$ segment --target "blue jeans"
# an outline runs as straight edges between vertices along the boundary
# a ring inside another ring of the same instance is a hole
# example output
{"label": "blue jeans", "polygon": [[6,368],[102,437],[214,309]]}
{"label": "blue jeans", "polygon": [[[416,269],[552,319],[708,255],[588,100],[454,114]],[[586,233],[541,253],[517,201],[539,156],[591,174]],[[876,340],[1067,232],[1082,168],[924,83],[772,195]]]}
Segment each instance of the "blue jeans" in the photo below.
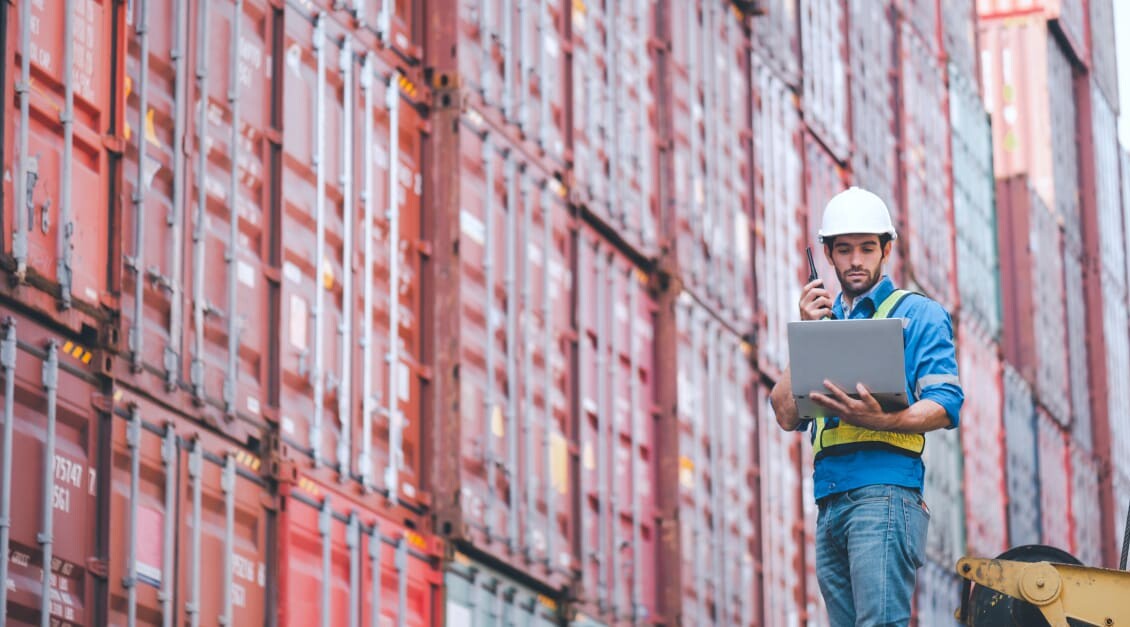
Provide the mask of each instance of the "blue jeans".
{"label": "blue jeans", "polygon": [[890,485],[871,485],[828,497],[820,503],[816,535],[816,573],[832,627],[909,625],[916,571],[924,562],[930,515],[918,490]]}

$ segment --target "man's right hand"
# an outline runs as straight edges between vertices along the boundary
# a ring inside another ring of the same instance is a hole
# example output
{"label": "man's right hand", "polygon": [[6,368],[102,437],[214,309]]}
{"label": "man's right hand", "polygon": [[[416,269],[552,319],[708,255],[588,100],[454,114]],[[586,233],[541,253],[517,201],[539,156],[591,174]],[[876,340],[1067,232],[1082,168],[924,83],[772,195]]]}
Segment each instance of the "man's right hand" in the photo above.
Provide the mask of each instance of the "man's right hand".
{"label": "man's right hand", "polygon": [[833,298],[828,290],[824,288],[822,279],[817,279],[803,286],[799,303],[800,318],[807,321],[823,319],[832,315]]}

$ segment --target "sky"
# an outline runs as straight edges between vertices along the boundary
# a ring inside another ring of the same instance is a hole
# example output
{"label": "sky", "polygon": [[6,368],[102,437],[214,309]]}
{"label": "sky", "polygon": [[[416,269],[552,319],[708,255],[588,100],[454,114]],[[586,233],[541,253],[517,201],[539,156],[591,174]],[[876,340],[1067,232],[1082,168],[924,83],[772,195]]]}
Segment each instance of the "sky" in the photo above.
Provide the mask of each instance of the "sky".
{"label": "sky", "polygon": [[1130,106],[1130,0],[1113,0],[1116,30],[1116,47],[1119,81],[1119,95],[1121,115],[1119,121],[1119,136],[1123,146],[1130,147],[1130,111],[1126,111]]}

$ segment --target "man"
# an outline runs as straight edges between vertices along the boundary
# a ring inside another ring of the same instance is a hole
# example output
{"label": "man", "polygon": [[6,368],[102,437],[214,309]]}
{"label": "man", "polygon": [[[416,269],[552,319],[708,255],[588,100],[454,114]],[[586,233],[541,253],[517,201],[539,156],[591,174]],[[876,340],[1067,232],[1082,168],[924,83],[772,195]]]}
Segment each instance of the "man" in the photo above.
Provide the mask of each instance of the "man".
{"label": "man", "polygon": [[799,418],[787,369],[773,390],[770,398],[780,427],[788,431],[810,428],[814,451],[814,495],[819,506],[816,539],[816,572],[831,622],[835,627],[909,624],[916,571],[924,560],[929,511],[921,496],[925,468],[921,456],[927,431],[957,427],[964,396],[958,381],[951,318],[939,304],[921,295],[898,291],[882,271],[897,236],[885,203],[873,193],[854,187],[837,194],[826,206],[819,235],[827,260],[833,265],[842,290],[835,301],[819,279],[805,285],[798,304],[802,320],[896,317],[905,319],[904,336],[907,391],[912,405],[901,411],[885,412],[862,384],[854,391],[858,399],[825,380],[825,389],[810,396],[833,417],[807,421]]}

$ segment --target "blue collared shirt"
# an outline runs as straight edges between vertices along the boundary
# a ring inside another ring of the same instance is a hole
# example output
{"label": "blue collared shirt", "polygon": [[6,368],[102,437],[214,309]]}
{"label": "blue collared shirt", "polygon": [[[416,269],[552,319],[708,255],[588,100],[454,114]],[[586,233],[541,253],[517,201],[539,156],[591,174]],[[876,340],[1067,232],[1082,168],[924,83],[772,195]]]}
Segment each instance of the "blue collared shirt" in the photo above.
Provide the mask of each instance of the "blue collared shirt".
{"label": "blue collared shirt", "polygon": [[[958,427],[964,395],[959,382],[952,324],[949,314],[935,301],[915,294],[902,301],[889,317],[907,319],[904,329],[904,355],[908,397],[915,401],[928,399],[941,405],[949,416],[950,428]],[[883,449],[865,449],[842,454],[825,455],[814,464],[814,495],[816,499],[868,485],[889,484],[922,490],[924,477],[924,465],[920,457],[914,457]],[[885,276],[871,291],[855,299],[848,319],[865,319],[873,316],[877,308],[895,289],[889,277]],[[845,319],[842,293],[833,305],[833,311],[837,318]],[[815,424],[809,428],[815,438]]]}

